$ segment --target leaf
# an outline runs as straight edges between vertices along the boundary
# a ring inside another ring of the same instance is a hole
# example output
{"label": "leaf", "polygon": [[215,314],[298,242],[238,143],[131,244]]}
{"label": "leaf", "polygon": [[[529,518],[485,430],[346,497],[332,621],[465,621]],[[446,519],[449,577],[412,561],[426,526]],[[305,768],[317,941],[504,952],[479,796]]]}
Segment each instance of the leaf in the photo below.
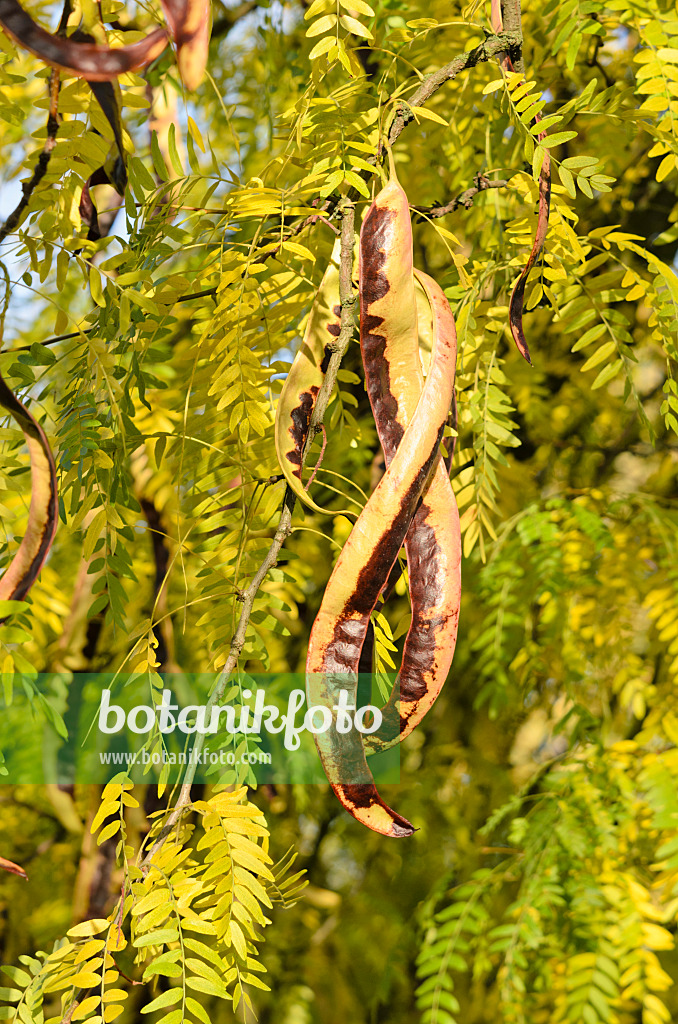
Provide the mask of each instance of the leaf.
{"label": "leaf", "polygon": [[330,15],[326,15],[313,22],[306,33],[306,37],[313,37],[325,33],[334,27],[337,22],[337,17],[335,13]]}
{"label": "leaf", "polygon": [[356,11],[361,14],[371,17],[375,17],[375,12],[371,6],[363,0],[340,0],[340,4],[345,10],[352,11]]}
{"label": "leaf", "polygon": [[584,364],[581,368],[582,372],[589,370],[598,365],[609,357],[617,348],[615,341],[609,340],[600,347]]}
{"label": "leaf", "polygon": [[416,118],[422,117],[427,120],[430,120],[448,127],[449,125],[447,121],[435,112],[428,109],[428,108],[421,106],[411,108]]}
{"label": "leaf", "polygon": [[362,38],[365,38],[371,41],[374,37],[370,30],[369,30],[354,18],[348,15],[341,15],[339,20],[342,27],[349,32]]}
{"label": "leaf", "polygon": [[309,59],[313,60],[324,54],[329,52],[336,44],[336,40],[330,36],[326,36],[317,42],[309,53]]}
{"label": "leaf", "polygon": [[616,361],[603,368],[595,379],[591,386],[591,390],[595,390],[607,383],[619,372],[623,365],[623,361],[621,358]]}
{"label": "leaf", "polygon": [[577,137],[577,131],[563,131],[546,137],[541,140],[541,145],[547,148],[551,148],[565,143]]}
{"label": "leaf", "polygon": [[138,948],[143,948],[153,945],[161,946],[178,939],[179,934],[176,928],[168,928],[158,930],[139,936],[135,937],[133,944]]}
{"label": "leaf", "polygon": [[144,1014],[150,1013],[173,1005],[181,999],[182,995],[182,990],[179,986],[163,992],[149,1003],[140,1008],[140,1012]]}

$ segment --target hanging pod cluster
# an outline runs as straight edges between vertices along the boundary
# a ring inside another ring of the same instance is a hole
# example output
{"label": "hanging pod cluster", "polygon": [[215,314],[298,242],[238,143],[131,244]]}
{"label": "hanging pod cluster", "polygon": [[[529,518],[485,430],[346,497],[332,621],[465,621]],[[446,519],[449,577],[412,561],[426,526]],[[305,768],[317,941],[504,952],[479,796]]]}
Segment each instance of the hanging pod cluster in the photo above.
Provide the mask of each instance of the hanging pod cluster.
{"label": "hanging pod cluster", "polygon": [[[449,671],[456,642],[461,586],[461,544],[458,509],[439,447],[452,405],[456,357],[456,331],[450,307],[438,283],[413,268],[411,223],[407,198],[391,169],[391,179],[368,209],[361,228],[359,256],[360,333],[366,385],[387,469],[358,518],[334,568],[310,636],[306,668],[308,703],[333,710],[343,689],[349,692],[349,705],[356,703],[359,664],[372,613],[388,591],[401,546],[406,548],[412,620],[405,642],[399,675],[377,731],[365,737],[355,730],[342,734],[333,728],[314,736],[325,772],[341,804],[361,823],[387,836],[411,836],[415,827],[380,798],[365,757],[402,741],[422,720],[439,693]],[[277,408],[276,449],[286,478],[297,495],[310,504],[301,479],[302,455],[312,411],[330,359],[332,338],[339,334],[338,249],[337,245],[311,311],[304,341],[286,382]]]}

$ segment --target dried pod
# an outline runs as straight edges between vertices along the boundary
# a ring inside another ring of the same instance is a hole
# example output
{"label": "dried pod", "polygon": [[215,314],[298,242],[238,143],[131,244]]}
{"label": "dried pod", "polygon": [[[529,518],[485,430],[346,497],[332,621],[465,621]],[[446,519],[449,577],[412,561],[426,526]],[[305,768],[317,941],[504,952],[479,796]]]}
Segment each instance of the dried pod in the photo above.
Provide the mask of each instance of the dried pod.
{"label": "dried pod", "polygon": [[[513,289],[509,304],[509,322],[513,338],[522,356],[531,364],[531,359],[523,328],[523,307],[525,287],[529,273],[536,262],[542,250],[548,228],[551,189],[550,150],[546,147],[539,178],[538,221],[533,246],[527,261]],[[546,136],[546,132],[538,133],[537,139],[540,143]],[[535,122],[541,121],[541,114],[536,114]]]}
{"label": "dried pod", "polygon": [[[314,736],[325,772],[339,801],[357,820],[376,831],[395,838],[413,834],[413,825],[386,805],[378,793],[365,759],[362,736],[353,729],[341,735],[336,728],[338,697],[343,689],[348,692],[348,706],[355,705],[358,665],[370,617],[405,538],[420,499],[439,455],[439,447],[451,402],[456,350],[455,334],[438,331],[427,378],[408,427],[401,433],[389,466],[358,519],[336,563],[311,633],[306,667],[308,703],[326,708],[332,719],[332,727]],[[404,338],[417,350],[417,316],[411,265],[411,231],[407,206],[397,202],[398,183],[389,183],[367,213],[361,233],[361,333],[379,350],[384,333]],[[396,208],[388,206],[396,198]]]}
{"label": "dried pod", "polygon": [[195,90],[202,82],[207,62],[210,34],[210,0],[161,0],[163,9],[177,52],[177,62],[181,77],[187,89]]}
{"label": "dried pod", "polygon": [[[416,728],[435,701],[449,673],[455,649],[461,593],[461,539],[458,508],[443,460],[436,467],[405,538],[412,619],[404,645],[401,666],[391,697],[382,711],[382,722],[378,731],[365,737],[365,748],[368,753],[385,749],[402,740]],[[397,448],[398,439],[411,421],[423,384],[420,351],[426,359],[427,323],[432,322],[432,348],[439,344],[439,335],[446,335],[456,350],[456,335],[451,311],[442,290],[428,275],[414,271],[423,291],[417,294],[420,311],[419,349],[404,345],[400,350],[387,333],[383,345],[375,346],[372,336],[361,338],[367,387],[387,465],[391,462]],[[381,350],[380,360],[373,358],[376,347]],[[387,408],[391,414],[388,419],[383,413]]]}
{"label": "dried pod", "polygon": [[25,596],[36,579],[52,545],[57,525],[57,490],[54,460],[44,430],[16,397],[0,376],[0,406],[6,410],[21,427],[29,450],[31,463],[31,499],[26,532],[12,560],[0,579],[0,600],[20,600]]}
{"label": "dried pod", "polygon": [[157,28],[142,40],[119,48],[114,48],[89,42],[79,42],[67,37],[52,34],[37,24],[16,0],[0,0],[0,26],[22,47],[46,63],[76,76],[83,77],[91,81],[107,81],[146,65],[160,55],[167,45],[168,37],[165,29]]}
{"label": "dried pod", "polygon": [[[522,319],[525,287],[529,273],[541,253],[548,227],[551,189],[551,171],[550,150],[545,148],[539,179],[539,194],[538,219],[534,243],[526,264],[513,288],[509,303],[509,323],[513,338],[521,355],[531,364],[529,349],[525,338]],[[500,33],[503,29],[503,21],[501,0],[491,0],[491,26],[494,33]],[[513,72],[515,69],[509,53],[505,52],[500,56],[500,63],[504,70]],[[545,131],[537,134],[537,141],[541,143],[546,136]],[[538,112],[533,120],[538,124],[542,116]]]}
{"label": "dried pod", "polygon": [[337,510],[324,509],[312,500],[302,481],[302,456],[314,407],[328,367],[333,345],[340,333],[339,272],[341,244],[339,237],[335,243],[330,260],[317,293],[309,316],[303,341],[288,374],[276,408],[275,429],[275,443],[279,464],[288,484],[303,503],[319,513],[337,515]]}

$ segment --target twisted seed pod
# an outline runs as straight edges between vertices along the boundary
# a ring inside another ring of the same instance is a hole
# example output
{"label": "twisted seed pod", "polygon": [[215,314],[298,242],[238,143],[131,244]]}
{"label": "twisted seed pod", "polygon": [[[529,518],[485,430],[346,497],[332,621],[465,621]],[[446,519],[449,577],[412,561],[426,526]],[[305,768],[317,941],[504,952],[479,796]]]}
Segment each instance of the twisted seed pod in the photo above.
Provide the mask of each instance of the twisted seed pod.
{"label": "twisted seed pod", "polygon": [[28,880],[28,876],[23,868],[15,863],[0,856],[0,869],[4,870],[19,876]]}
{"label": "twisted seed pod", "polygon": [[[404,646],[401,668],[390,699],[382,710],[382,724],[376,733],[366,736],[364,744],[368,753],[386,749],[408,736],[424,717],[437,698],[450,670],[456,642],[461,591],[461,540],[458,510],[445,465],[439,461],[405,538],[412,618]],[[363,332],[361,339],[367,387],[387,467],[393,459],[400,437],[411,421],[423,384],[419,350],[391,343],[390,334],[375,344],[374,335]],[[451,338],[456,352],[456,338],[451,311],[442,290],[429,276],[415,271],[424,293],[423,298],[432,311],[433,349],[438,343],[438,335],[443,332]],[[408,205],[405,195],[396,193],[382,209]],[[370,317],[370,304],[364,299],[362,306],[364,322]],[[418,319],[425,324],[431,313],[424,308]],[[420,340],[426,337],[427,332],[420,330]],[[379,350],[382,357],[377,361],[374,353]],[[393,413],[390,417],[384,414],[387,408]],[[397,366],[400,373],[390,372]],[[371,245],[366,237],[366,250]]]}
{"label": "twisted seed pod", "polygon": [[[541,253],[548,228],[551,188],[551,165],[550,150],[546,147],[539,178],[538,219],[534,242],[526,264],[513,288],[509,303],[509,323],[513,338],[520,353],[531,366],[531,359],[523,328],[523,311],[524,293],[529,273]],[[491,0],[491,28],[496,33],[502,32],[503,26],[501,0]],[[509,53],[504,53],[499,60],[504,70],[514,72],[514,66]],[[546,136],[545,131],[537,134],[537,141],[541,143]],[[541,119],[541,114],[537,113],[534,119],[536,125]]]}
{"label": "twisted seed pod", "polygon": [[[450,407],[457,341],[453,329],[438,331],[426,381],[412,416],[387,469],[357,521],[337,561],[311,632],[306,666],[308,700],[333,712],[341,689],[348,691],[350,704],[355,704],[358,666],[369,619],[404,540],[422,494],[439,455],[439,446]],[[361,292],[369,308],[361,311],[363,334],[372,336],[377,350],[384,333],[404,339],[417,350],[417,318],[411,267],[411,232],[407,207],[381,214],[379,204],[386,195],[385,207],[393,191],[393,182],[384,189],[367,214],[361,235],[370,238],[369,253],[361,242]],[[354,729],[342,735],[333,727],[314,736],[324,770],[341,804],[362,824],[387,836],[402,837],[413,833],[413,825],[386,805],[379,795],[366,762],[362,738]]]}
{"label": "twisted seed pod", "polygon": [[178,67],[182,79],[187,89],[194,90],[199,86],[204,76],[207,59],[210,35],[210,0],[161,0],[164,13],[176,46]]}
{"label": "twisted seed pod", "polygon": [[0,375],[0,406],[10,413],[23,431],[30,454],[31,466],[31,501],[26,532],[15,555],[0,580],[0,600],[20,600],[25,596],[37,577],[51,547],[55,535],[57,523],[57,491],[54,461],[43,429],[7,386]]}
{"label": "twisted seed pod", "polygon": [[337,237],[329,263],[310,312],[303,341],[288,374],[276,408],[275,427],[275,443],[279,464],[288,484],[300,500],[314,510],[326,514],[337,515],[337,510],[324,509],[312,500],[302,482],[302,456],[315,403],[326,374],[332,352],[332,345],[340,334],[339,272],[341,240]]}
{"label": "twisted seed pod", "polygon": [[[513,338],[520,353],[531,366],[531,359],[523,328],[523,307],[525,287],[529,273],[536,262],[542,250],[548,228],[551,189],[550,150],[546,148],[539,179],[538,219],[534,242],[528,259],[513,289],[509,304],[509,322]],[[546,136],[545,131],[537,134],[537,141],[541,142]],[[541,120],[541,116],[538,112],[535,116],[535,123]]]}
{"label": "twisted seed pod", "polygon": [[88,42],[78,42],[68,38],[51,34],[36,23],[16,0],[0,0],[0,26],[22,47],[46,63],[76,76],[84,77],[91,81],[107,81],[146,65],[160,55],[167,45],[168,37],[166,30],[162,28],[155,29],[140,41],[118,48],[113,48]]}

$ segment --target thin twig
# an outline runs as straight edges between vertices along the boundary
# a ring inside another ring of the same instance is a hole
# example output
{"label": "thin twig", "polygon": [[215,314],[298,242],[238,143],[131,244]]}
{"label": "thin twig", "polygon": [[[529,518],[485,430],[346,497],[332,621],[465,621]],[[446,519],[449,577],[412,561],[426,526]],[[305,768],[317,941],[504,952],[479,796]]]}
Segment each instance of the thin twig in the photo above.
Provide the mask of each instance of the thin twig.
{"label": "thin twig", "polygon": [[509,184],[509,180],[491,180],[479,174],[474,179],[474,185],[446,204],[441,206],[431,207],[416,206],[412,208],[415,212],[424,214],[431,219],[439,218],[462,207],[468,209],[472,206],[474,198],[482,191],[507,187]]}
{"label": "thin twig", "polygon": [[[306,462],[313,438],[323,427],[324,416],[335,385],[341,360],[354,334],[357,296],[353,291],[352,272],[354,240],[355,205],[345,198],[340,205],[341,225],[340,293],[340,333],[332,345],[328,368],[313,411],[306,443],[302,453],[302,467]],[[244,647],[246,633],[256,596],[269,570],[276,565],[279,553],[292,528],[292,515],[296,499],[293,491],[288,486],[285,491],[279,522],[268,552],[248,586],[241,594],[242,608],[237,627],[230,645],[228,656],[206,704],[206,716],[210,715],[212,708],[221,700]],[[204,739],[204,734],[196,734],[196,739],[177,802],[150,850],[142,861],[142,870],[148,870],[155,854],[165,842],[191,801],[191,789]]]}
{"label": "thin twig", "polygon": [[[8,217],[0,229],[0,243],[19,226],[29,202],[33,192],[46,173],[52,153],[56,143],[56,137],[59,127],[58,104],[60,89],[60,69],[53,69],[50,75],[48,88],[49,94],[49,102],[47,126],[47,137],[31,179],[22,185],[22,197],[16,208]],[[56,32],[56,36],[64,36],[72,8],[71,0],[64,0],[61,16]]]}
{"label": "thin twig", "polygon": [[307,492],[314,481],[322,463],[326,448],[327,442],[327,433],[324,424],[322,424],[321,428],[323,436],[323,440],[322,447],[315,466],[309,479],[304,486],[304,490]]}
{"label": "thin twig", "polygon": [[509,29],[507,24],[503,33],[490,36],[474,49],[460,54],[447,64],[425,78],[419,87],[409,100],[401,102],[388,134],[388,142],[391,147],[405,128],[415,118],[411,108],[424,105],[444,84],[455,79],[461,72],[491,59],[504,51],[515,53],[519,52],[522,44],[522,34],[520,30],[520,18],[518,14],[518,25]]}
{"label": "thin twig", "polygon": [[60,86],[60,71],[56,69],[51,72],[49,83],[49,95],[50,99],[47,126],[47,137],[32,176],[29,181],[22,184],[22,195],[18,204],[0,228],[0,243],[20,225],[33,193],[47,171],[52,152],[56,144],[56,138],[59,126],[58,113],[58,101]]}

